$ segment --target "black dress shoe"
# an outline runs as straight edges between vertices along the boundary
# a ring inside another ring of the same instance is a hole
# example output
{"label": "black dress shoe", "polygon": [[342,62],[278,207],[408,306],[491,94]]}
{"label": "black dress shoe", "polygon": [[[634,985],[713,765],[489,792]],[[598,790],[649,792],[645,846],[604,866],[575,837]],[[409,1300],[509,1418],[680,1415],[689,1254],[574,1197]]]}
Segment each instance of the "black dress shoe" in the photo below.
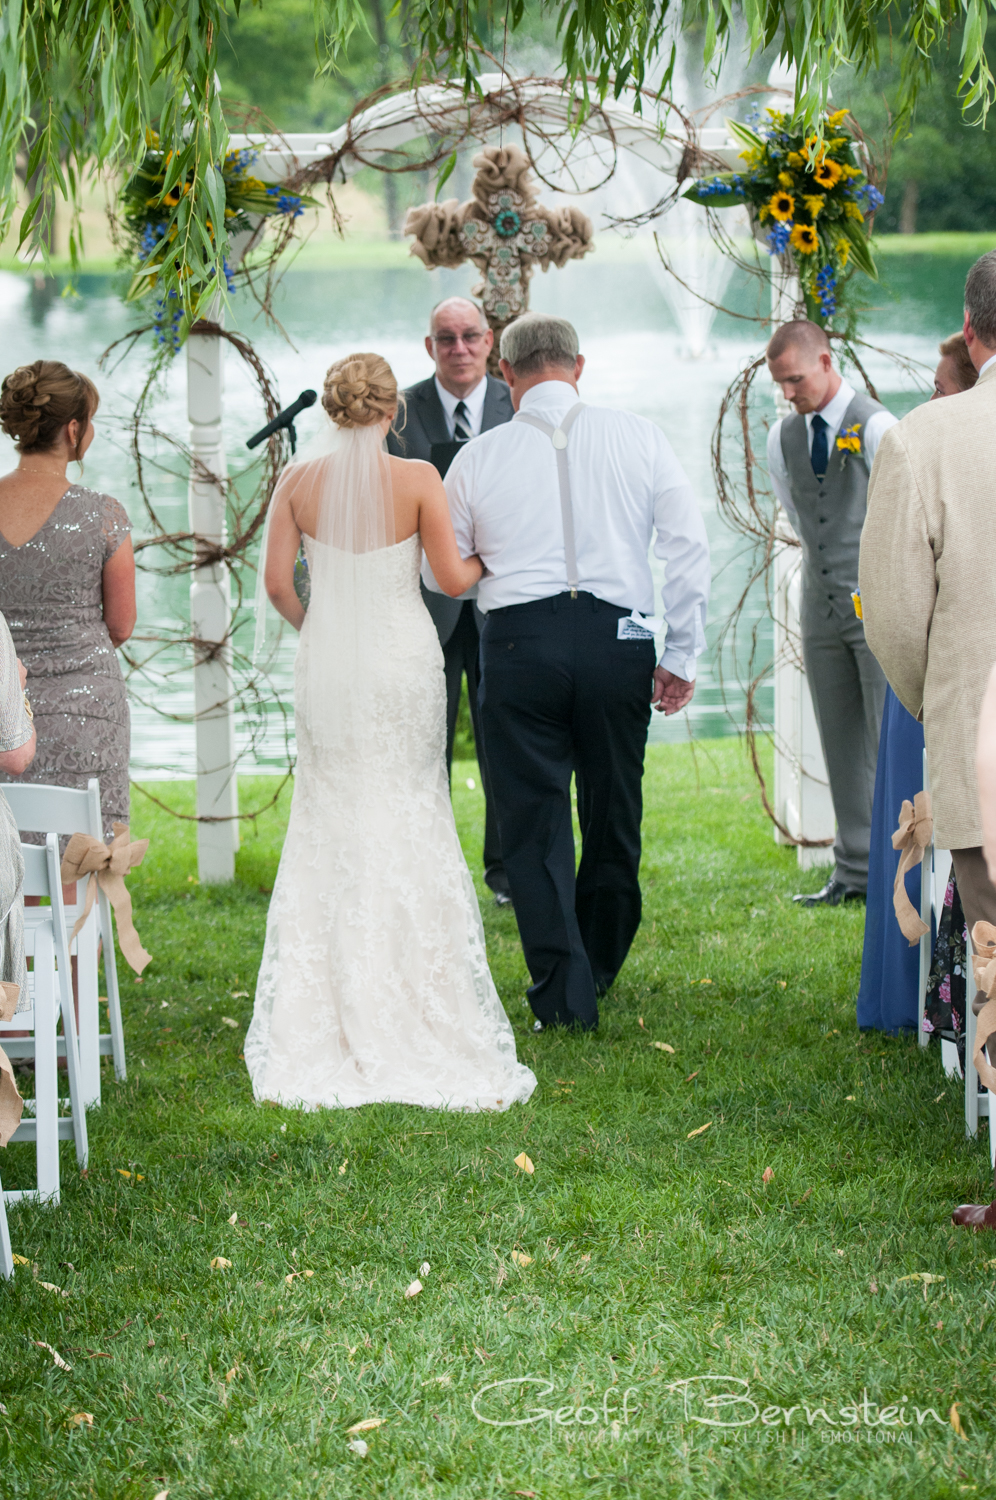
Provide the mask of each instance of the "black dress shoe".
{"label": "black dress shoe", "polygon": [[839,880],[832,878],[820,891],[814,894],[801,893],[794,896],[793,901],[807,908],[811,908],[819,904],[834,906],[853,900],[866,901],[865,892],[849,889]]}
{"label": "black dress shoe", "polygon": [[494,897],[494,903],[496,907],[503,909],[513,909],[514,905],[513,900],[509,892],[500,890],[495,892]]}

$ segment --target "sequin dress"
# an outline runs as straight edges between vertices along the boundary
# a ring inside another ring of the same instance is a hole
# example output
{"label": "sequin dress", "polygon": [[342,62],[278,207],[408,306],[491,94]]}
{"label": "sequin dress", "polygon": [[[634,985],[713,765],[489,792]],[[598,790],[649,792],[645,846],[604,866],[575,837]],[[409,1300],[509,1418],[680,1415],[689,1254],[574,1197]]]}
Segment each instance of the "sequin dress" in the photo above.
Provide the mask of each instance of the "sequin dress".
{"label": "sequin dress", "polygon": [[[17,654],[28,671],[27,689],[37,733],[37,753],[29,769],[17,780],[85,788],[90,777],[99,778],[105,838],[111,838],[113,821],[129,821],[130,718],[123,675],[102,614],[102,571],[132,529],[126,512],[117,500],[80,485],[70,485],[43,526],[21,547],[12,546],[0,532],[0,609],[6,617]],[[13,779],[0,773],[0,782]]]}

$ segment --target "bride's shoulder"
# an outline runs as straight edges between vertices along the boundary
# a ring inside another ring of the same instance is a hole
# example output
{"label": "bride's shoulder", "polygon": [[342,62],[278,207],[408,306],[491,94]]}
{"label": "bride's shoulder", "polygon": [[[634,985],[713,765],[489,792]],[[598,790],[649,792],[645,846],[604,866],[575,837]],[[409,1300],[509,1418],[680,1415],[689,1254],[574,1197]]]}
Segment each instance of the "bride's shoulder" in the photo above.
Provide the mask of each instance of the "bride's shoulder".
{"label": "bride's shoulder", "polygon": [[390,454],[389,459],[393,481],[412,488],[424,488],[426,484],[438,479],[438,472],[433,464],[424,460],[404,458]]}

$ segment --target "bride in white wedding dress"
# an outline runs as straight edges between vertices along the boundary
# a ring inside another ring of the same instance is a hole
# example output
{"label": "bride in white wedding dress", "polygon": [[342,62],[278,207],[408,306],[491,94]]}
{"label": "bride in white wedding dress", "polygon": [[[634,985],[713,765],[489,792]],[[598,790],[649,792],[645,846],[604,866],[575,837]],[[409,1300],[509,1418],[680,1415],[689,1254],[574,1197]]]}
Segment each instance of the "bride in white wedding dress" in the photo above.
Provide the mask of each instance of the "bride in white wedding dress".
{"label": "bride in white wedding dress", "polygon": [[[503,1109],[532,1095],[536,1079],[517,1059],[513,1034],[490,975],[476,896],[455,828],[445,765],[445,693],[441,647],[418,588],[423,545],[439,585],[455,596],[478,580],[480,559],[460,559],[441,482],[431,465],[388,457],[383,441],[397,409],[397,385],[389,366],[376,354],[357,354],[331,366],[322,401],[331,420],[320,438],[284,469],[274,494],[264,547],[266,591],[277,609],[301,634],[295,669],[297,768],[290,818],[270,907],[245,1058],[256,1098],[304,1108],[351,1107],[383,1100],[461,1110]],[[293,588],[294,566],[303,535],[311,583],[307,613]]]}

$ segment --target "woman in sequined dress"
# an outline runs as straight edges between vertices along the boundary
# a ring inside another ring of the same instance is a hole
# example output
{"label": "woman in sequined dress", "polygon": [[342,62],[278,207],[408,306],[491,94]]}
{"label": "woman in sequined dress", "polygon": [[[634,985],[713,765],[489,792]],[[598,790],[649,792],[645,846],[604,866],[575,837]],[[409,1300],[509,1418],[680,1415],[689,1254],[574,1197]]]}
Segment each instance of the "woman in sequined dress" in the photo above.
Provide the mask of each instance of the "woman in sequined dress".
{"label": "woman in sequined dress", "polygon": [[68,464],[81,461],[94,436],[93,417],[100,399],[92,381],[57,361],[39,360],[8,375],[0,386],[0,427],[17,444],[18,467],[0,479],[0,606],[28,675],[27,688],[37,734],[37,755],[21,780],[85,788],[90,777],[99,778],[105,838],[111,838],[113,821],[129,821],[130,720],[125,685],[116,651],[130,636],[136,620],[134,558],[127,514],[116,499],[67,479]]}

